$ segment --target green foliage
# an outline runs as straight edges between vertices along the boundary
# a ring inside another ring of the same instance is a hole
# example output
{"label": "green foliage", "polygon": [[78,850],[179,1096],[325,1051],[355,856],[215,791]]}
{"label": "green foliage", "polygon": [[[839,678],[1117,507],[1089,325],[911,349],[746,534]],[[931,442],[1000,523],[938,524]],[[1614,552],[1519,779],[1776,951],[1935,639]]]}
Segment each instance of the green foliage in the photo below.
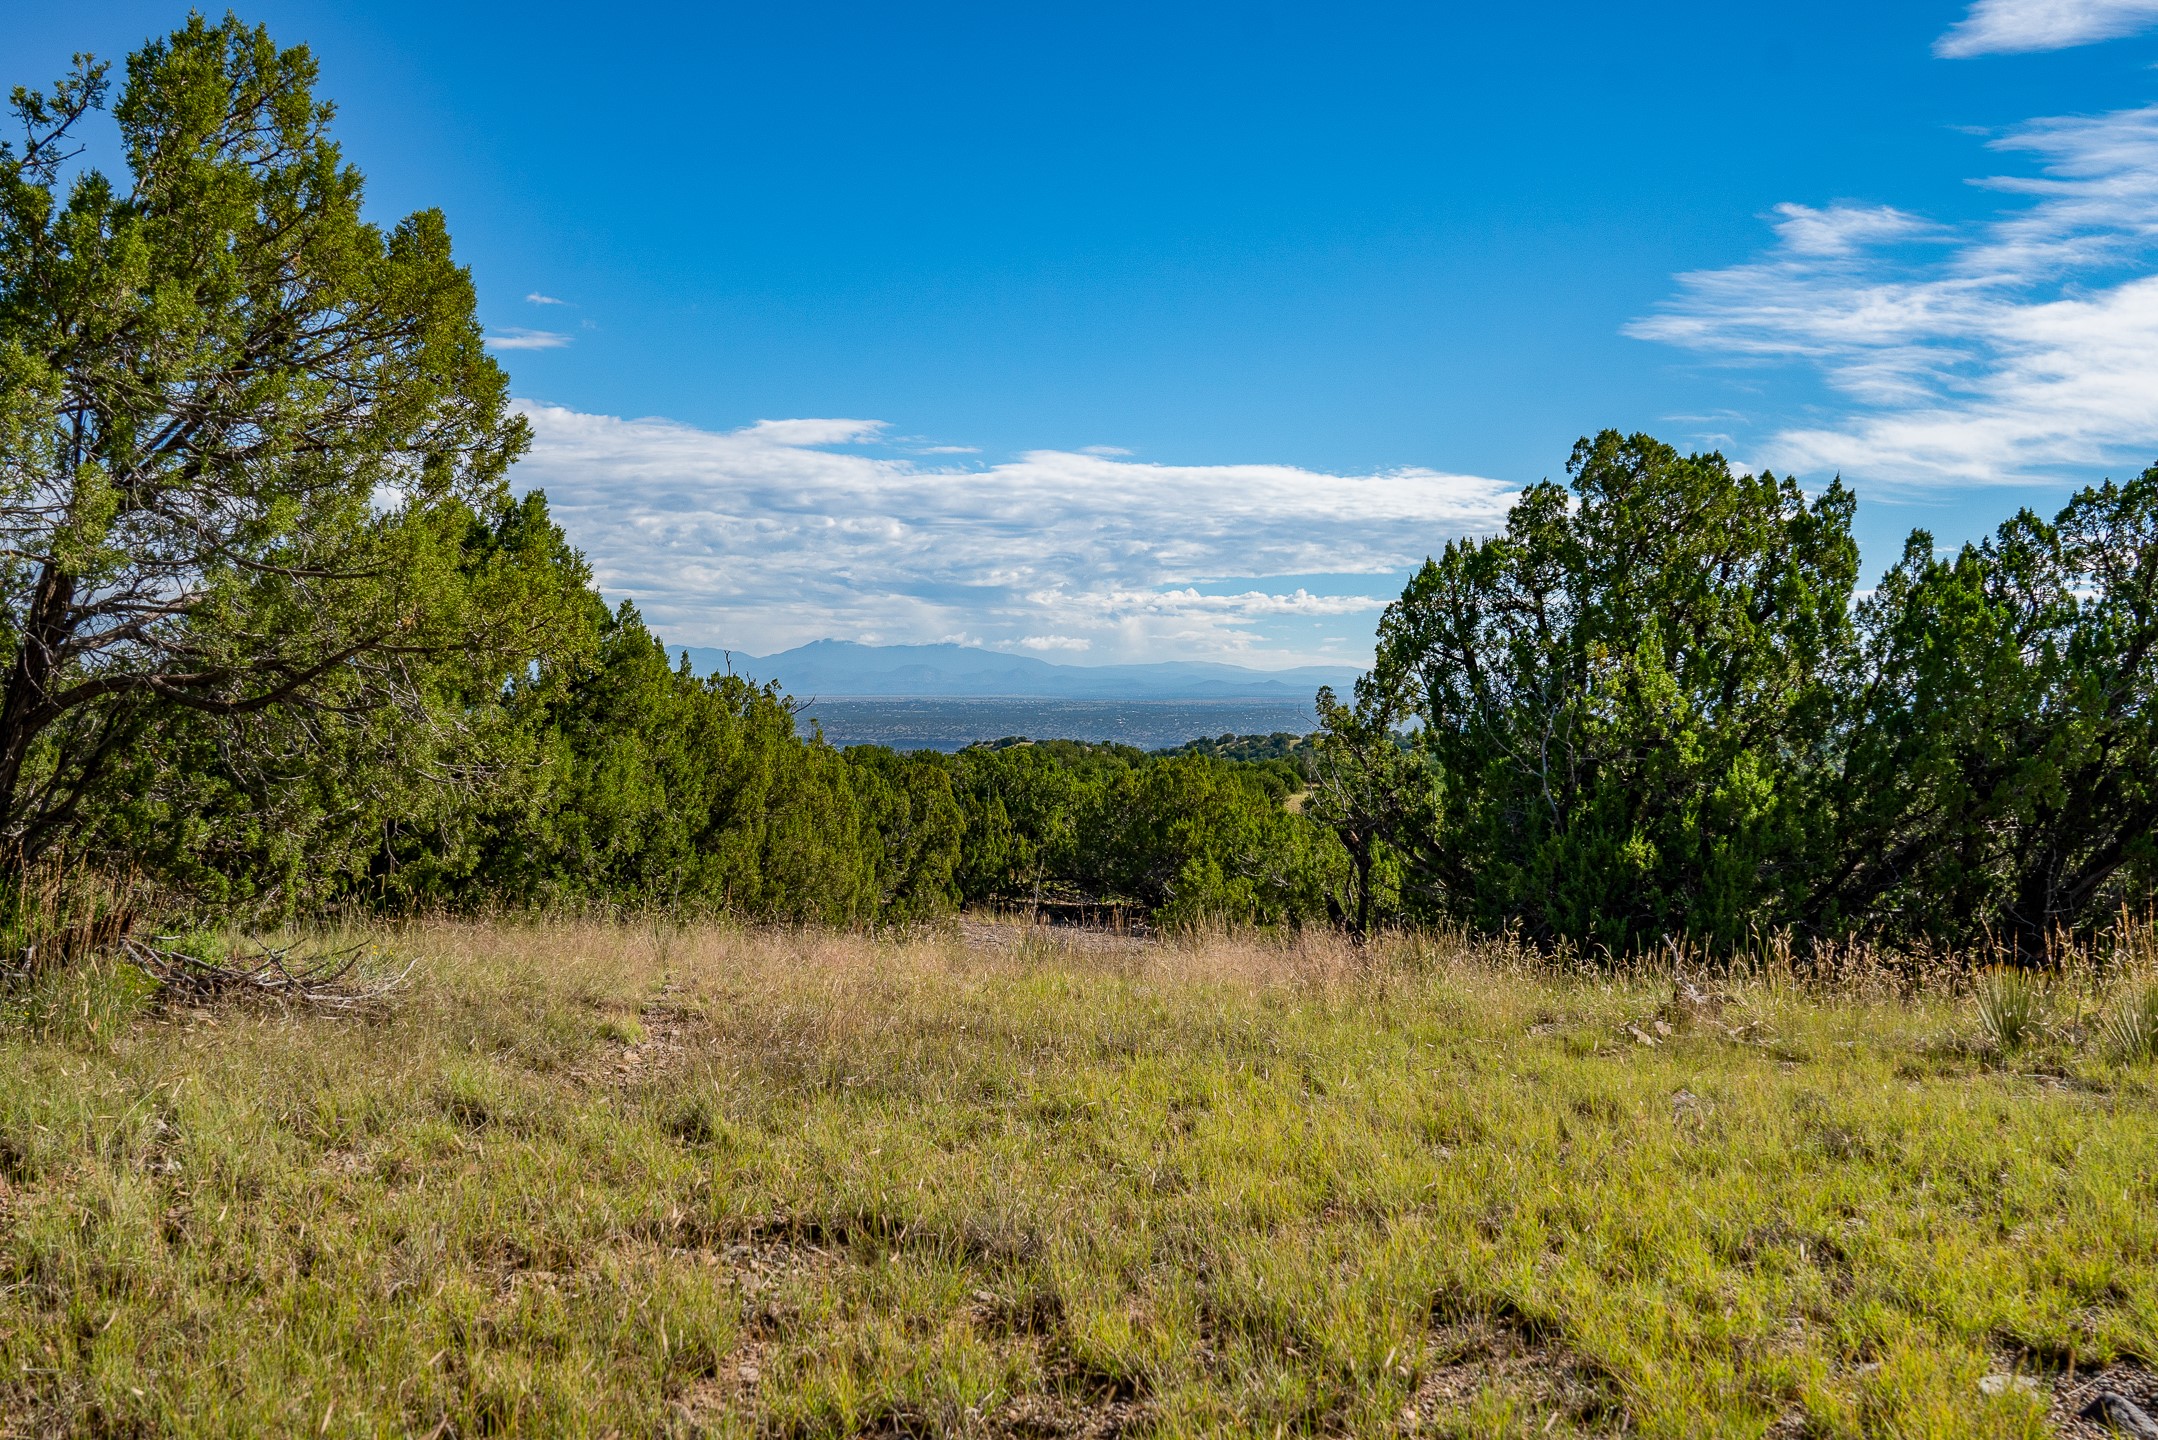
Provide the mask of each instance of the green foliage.
{"label": "green foliage", "polygon": [[[1380,918],[1397,918],[1409,908],[1404,889],[1412,870],[1429,874],[1436,800],[1428,768],[1409,752],[1393,726],[1394,708],[1376,684],[1365,681],[1353,706],[1341,704],[1329,686],[1318,691],[1317,708],[1323,726],[1311,748],[1312,786],[1304,814],[1333,831],[1346,854],[1349,867],[1345,904],[1331,907],[1335,920],[1359,937],[1369,937]],[[1428,911],[1437,908],[1427,896],[1419,908]]]}
{"label": "green foliage", "polygon": [[1795,864],[1813,809],[1806,787],[1787,783],[1790,757],[1814,748],[1831,728],[1856,568],[1849,493],[1838,484],[1810,503],[1788,478],[1735,475],[1720,455],[1685,456],[1646,437],[1606,433],[1578,445],[1569,464],[1574,493],[1547,481],[1524,492],[1500,537],[1452,543],[1420,572],[1383,618],[1368,707],[1375,722],[1414,718],[1429,803],[1404,817],[1430,827],[1417,841],[1423,873],[1409,895],[1472,922],[1627,950],[1672,932],[1730,944],[1794,906],[1806,877]]}
{"label": "green foliage", "polygon": [[1346,882],[1346,858],[1328,829],[1291,810],[1287,802],[1302,789],[1296,768],[1281,761],[1236,762],[1187,753],[1148,757],[1129,747],[1060,742],[969,747],[948,761],[966,825],[957,877],[962,898],[975,902],[1028,903],[1046,898],[1133,904],[1169,925],[1230,921],[1266,924],[1301,923],[1326,917]]}
{"label": "green foliage", "polygon": [[2081,929],[2120,908],[2148,906],[2158,827],[2158,466],[2122,486],[2110,482],[2081,492],[2049,523],[2026,510],[2002,524],[1994,538],[1943,559],[1920,531],[1863,609],[1865,660],[1842,730],[1846,752],[1835,779],[1835,818],[1820,831],[1833,839],[1805,915],[1820,926],[1858,917],[1901,936],[1973,945],[1997,934],[2037,952],[2060,930]]}
{"label": "green foliage", "polygon": [[[469,275],[454,262],[441,214],[423,210],[384,230],[363,218],[361,178],[329,136],[332,107],[314,97],[315,63],[305,48],[278,50],[263,30],[195,18],[132,56],[114,113],[125,174],[70,169],[76,128],[104,101],[108,68],[86,59],[50,93],[17,92],[22,142],[0,148],[0,620],[0,842],[18,862],[80,837],[105,803],[130,811],[108,836],[151,830],[185,868],[229,873],[229,857],[204,855],[178,832],[304,755],[327,750],[332,791],[347,784],[342,759],[461,730],[470,714],[535,657],[575,650],[584,571],[546,526],[543,502],[514,503],[503,478],[528,436],[507,405],[506,377],[483,350]],[[265,816],[240,846],[283,854],[280,817]],[[151,772],[210,793],[149,796]],[[405,767],[419,769],[445,746],[431,745]],[[476,742],[459,746],[461,764],[485,754]]]}
{"label": "green foliage", "polygon": [[2013,1055],[2028,1046],[2042,1034],[2051,1012],[2051,996],[2042,977],[2026,968],[2001,966],[1988,969],[1980,976],[1973,992],[1982,1029],[1991,1045],[2003,1055]]}
{"label": "green foliage", "polygon": [[954,795],[951,774],[945,766],[878,747],[851,747],[846,753],[856,799],[865,827],[875,840],[875,912],[885,920],[900,922],[924,919],[949,909],[956,903],[966,817]]}
{"label": "green foliage", "polygon": [[1080,812],[1075,882],[1097,894],[1133,898],[1165,923],[1232,922],[1282,923],[1323,917],[1344,876],[1339,846],[1325,829],[1283,809],[1276,775],[1266,769],[1190,756],[1160,759],[1109,774]]}
{"label": "green foliage", "polygon": [[1038,898],[1044,882],[1054,886],[1078,868],[1076,820],[1083,794],[1100,787],[1106,770],[1129,766],[1121,747],[1089,746],[1073,742],[972,746],[952,758],[953,787],[966,819],[958,877],[962,897],[971,902]]}
{"label": "green foliage", "polygon": [[[1575,448],[1572,492],[1548,482],[1525,491],[1501,536],[1453,543],[1417,575],[1381,622],[1377,665],[1350,708],[1326,698],[1317,806],[1354,853],[1397,863],[1400,914],[1522,929],[1532,938],[1628,952],[1680,935],[1727,953],[1773,931],[1961,946],[2001,943],[2026,955],[2151,901],[2158,814],[2158,474],[2084,490],[2050,523],[2023,511],[1988,541],[1941,560],[1922,531],[1869,599],[1853,605],[1852,496],[1837,482],[1809,501],[1788,478],[1736,475],[1718,454],[1685,456],[1648,438],[1607,432]],[[1382,742],[1404,723],[1417,731],[1405,757]]]}
{"label": "green foliage", "polygon": [[[404,668],[418,705],[358,705],[342,713],[309,706],[268,707],[225,717],[178,707],[146,716],[99,796],[85,808],[72,850],[111,869],[142,869],[201,913],[284,919],[366,895],[378,901],[406,898],[436,871],[468,869],[476,814],[527,793],[542,750],[528,714],[538,691],[557,686],[568,661],[552,664],[542,685],[525,678],[508,704],[499,668],[443,659],[414,661]],[[566,544],[535,493],[465,540],[468,567],[508,564],[581,578],[583,562]]]}
{"label": "green foliage", "polygon": [[2095,1018],[2094,1027],[2101,1050],[2110,1058],[2121,1064],[2148,1063],[2158,1058],[2158,984],[2144,984],[2121,989]]}
{"label": "green foliage", "polygon": [[540,758],[524,786],[474,823],[467,869],[443,864],[448,849],[432,834],[414,834],[403,862],[416,870],[385,892],[400,900],[439,898],[463,905],[683,906],[755,917],[847,923],[877,918],[890,864],[855,791],[855,768],[829,746],[797,737],[792,710],[776,692],[730,676],[701,679],[669,664],[664,647],[627,605],[603,622],[596,662],[564,678],[543,674],[508,706],[524,715]]}
{"label": "green foliage", "polygon": [[1226,733],[1216,737],[1200,737],[1180,745],[1153,752],[1159,755],[1195,755],[1246,762],[1287,761],[1284,770],[1300,781],[1308,781],[1311,775],[1315,748],[1314,736],[1275,731],[1265,735],[1241,735]]}
{"label": "green foliage", "polygon": [[522,725],[536,762],[528,777],[460,830],[440,824],[401,827],[377,859],[367,897],[372,903],[662,909],[838,924],[895,924],[935,917],[961,902],[1018,904],[1056,898],[1132,905],[1165,923],[1296,923],[1323,916],[1344,875],[1339,848],[1327,830],[1289,811],[1293,766],[1147,755],[1131,748],[1060,742],[976,746],[954,757],[865,746],[843,752],[797,732],[793,709],[776,690],[669,665],[664,648],[627,606],[602,620],[595,660],[561,676],[541,671],[502,704]]}

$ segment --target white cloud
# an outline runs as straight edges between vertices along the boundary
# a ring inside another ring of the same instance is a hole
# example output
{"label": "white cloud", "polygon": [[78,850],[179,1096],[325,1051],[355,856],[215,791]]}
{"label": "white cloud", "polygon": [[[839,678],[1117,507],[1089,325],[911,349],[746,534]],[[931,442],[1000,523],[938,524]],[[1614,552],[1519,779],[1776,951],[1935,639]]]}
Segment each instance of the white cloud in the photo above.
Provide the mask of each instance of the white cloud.
{"label": "white cloud", "polygon": [[1925,221],[1890,207],[1832,206],[1824,211],[1793,204],[1775,206],[1776,228],[1783,246],[1794,254],[1826,258],[1852,256],[1869,245],[1924,238],[1938,232]]}
{"label": "white cloud", "polygon": [[548,306],[560,306],[569,303],[564,300],[535,291],[527,294],[524,298],[527,303]]}
{"label": "white cloud", "polygon": [[1935,41],[1935,54],[1952,59],[1989,54],[2050,51],[2126,36],[2158,23],[2158,0],[1976,0],[1966,17]]}
{"label": "white cloud", "polygon": [[856,444],[878,439],[887,427],[884,421],[833,419],[760,420],[737,434],[751,440],[792,447],[814,447]]}
{"label": "white cloud", "polygon": [[539,350],[565,347],[571,343],[571,337],[560,333],[511,327],[488,334],[484,343],[490,348],[501,350]]}
{"label": "white cloud", "polygon": [[1942,226],[1885,206],[1777,207],[1775,246],[1746,265],[1680,276],[1679,294],[1627,332],[1752,364],[1793,359],[1814,364],[1849,405],[1844,415],[1774,434],[1761,448],[1764,463],[1806,471],[1842,470],[1862,478],[1906,483],[2034,480],[2148,461],[2158,442],[2158,157],[2158,106],[2094,116],[2036,120],[1990,142],[1993,149],[2035,157],[2037,173],[1976,182],[2024,202],[1979,225]]}
{"label": "white cloud", "polygon": [[1002,463],[964,467],[845,447],[882,441],[882,424],[859,420],[785,419],[718,433],[658,419],[629,420],[525,403],[536,441],[518,480],[545,489],[560,523],[592,560],[603,591],[633,599],[669,641],[770,651],[821,637],[917,642],[964,634],[993,647],[1082,649],[1104,660],[1233,655],[1265,665],[1367,658],[1375,619],[1395,582],[1376,578],[1371,594],[1326,595],[1275,577],[1397,574],[1458,535],[1498,528],[1513,488],[1498,481],[1413,469],[1340,476],[1280,465],[1168,466],[1074,452],[1036,451]]}

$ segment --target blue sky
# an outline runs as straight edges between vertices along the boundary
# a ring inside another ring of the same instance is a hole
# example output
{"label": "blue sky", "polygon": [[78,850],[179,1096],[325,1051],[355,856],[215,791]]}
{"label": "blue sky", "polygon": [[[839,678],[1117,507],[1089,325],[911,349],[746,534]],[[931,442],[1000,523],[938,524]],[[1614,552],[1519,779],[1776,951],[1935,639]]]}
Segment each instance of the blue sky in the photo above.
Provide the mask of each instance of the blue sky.
{"label": "blue sky", "polygon": [[[1071,659],[1357,660],[1408,567],[1453,535],[1494,527],[1519,484],[1559,472],[1575,436],[1610,425],[1856,487],[1869,572],[1888,562],[1913,524],[1958,541],[2090,478],[2142,469],[2158,446],[2158,0],[1999,0],[1792,6],[976,4],[609,6],[271,2],[241,12],[317,51],[345,145],[382,217],[441,206],[539,438],[520,482],[544,485],[611,595],[633,597],[671,641],[767,651],[821,636],[901,642],[955,639]],[[0,5],[5,81],[43,83],[82,47],[115,57],[182,18],[182,6]]]}

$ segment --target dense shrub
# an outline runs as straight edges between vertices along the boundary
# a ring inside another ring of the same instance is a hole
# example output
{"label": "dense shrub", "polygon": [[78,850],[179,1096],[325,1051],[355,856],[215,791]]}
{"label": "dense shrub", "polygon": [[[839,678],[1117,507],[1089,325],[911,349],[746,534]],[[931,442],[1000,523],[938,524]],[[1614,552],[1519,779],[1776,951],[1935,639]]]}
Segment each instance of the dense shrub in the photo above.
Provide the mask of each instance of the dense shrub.
{"label": "dense shrub", "polygon": [[1150,757],[1129,747],[1060,741],[1042,744],[971,747],[948,760],[967,825],[961,860],[961,892],[971,901],[1025,903],[1042,897],[1133,903],[1168,923],[1226,920],[1299,923],[1324,918],[1346,879],[1346,857],[1328,829],[1290,810],[1288,801],[1303,788],[1297,768],[1283,761],[1235,762],[1192,753]]}
{"label": "dense shrub", "polygon": [[1409,815],[1424,873],[1409,897],[1470,922],[1625,949],[1676,931],[1728,942],[1788,911],[1806,878],[1796,866],[1812,806],[1799,757],[1829,731],[1857,564],[1848,526],[1853,500],[1839,485],[1810,504],[1789,479],[1734,476],[1719,456],[1685,456],[1646,438],[1605,434],[1575,449],[1572,494],[1549,481],[1525,491],[1501,536],[1453,543],[1421,570],[1382,620],[1373,689],[1386,707],[1419,724],[1425,801]]}
{"label": "dense shrub", "polygon": [[1569,489],[1549,482],[1525,490],[1500,536],[1451,544],[1417,574],[1381,622],[1377,662],[1352,707],[1323,702],[1328,731],[1317,746],[1320,806],[1364,871],[1392,871],[1397,910],[1623,952],[1678,935],[1726,950],[1768,930],[1962,944],[2004,938],[2031,949],[2150,903],[2158,793],[2158,470],[2083,491],[2050,523],[2026,510],[1950,559],[1921,531],[1870,598],[1854,603],[1853,498],[1838,482],[1810,500],[1786,477],[1735,474],[1724,460],[1608,432],[1576,447]]}

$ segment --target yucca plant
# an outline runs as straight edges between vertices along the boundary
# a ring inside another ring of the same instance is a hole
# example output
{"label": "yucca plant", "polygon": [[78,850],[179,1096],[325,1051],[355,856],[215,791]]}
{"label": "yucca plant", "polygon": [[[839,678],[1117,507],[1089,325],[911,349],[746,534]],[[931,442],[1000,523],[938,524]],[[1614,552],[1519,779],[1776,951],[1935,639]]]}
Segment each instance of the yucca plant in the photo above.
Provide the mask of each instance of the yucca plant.
{"label": "yucca plant", "polygon": [[2038,1038],[2045,1025],[2051,999],[2041,978],[2031,971],[2017,967],[2001,966],[1987,969],[1977,980],[1975,995],[1981,1027],[1997,1051],[2004,1055],[2016,1053]]}
{"label": "yucca plant", "polygon": [[2100,1049],[2108,1058],[2123,1064],[2146,1063],[2158,1058],[2158,983],[2123,989],[2095,1018],[2094,1030]]}

